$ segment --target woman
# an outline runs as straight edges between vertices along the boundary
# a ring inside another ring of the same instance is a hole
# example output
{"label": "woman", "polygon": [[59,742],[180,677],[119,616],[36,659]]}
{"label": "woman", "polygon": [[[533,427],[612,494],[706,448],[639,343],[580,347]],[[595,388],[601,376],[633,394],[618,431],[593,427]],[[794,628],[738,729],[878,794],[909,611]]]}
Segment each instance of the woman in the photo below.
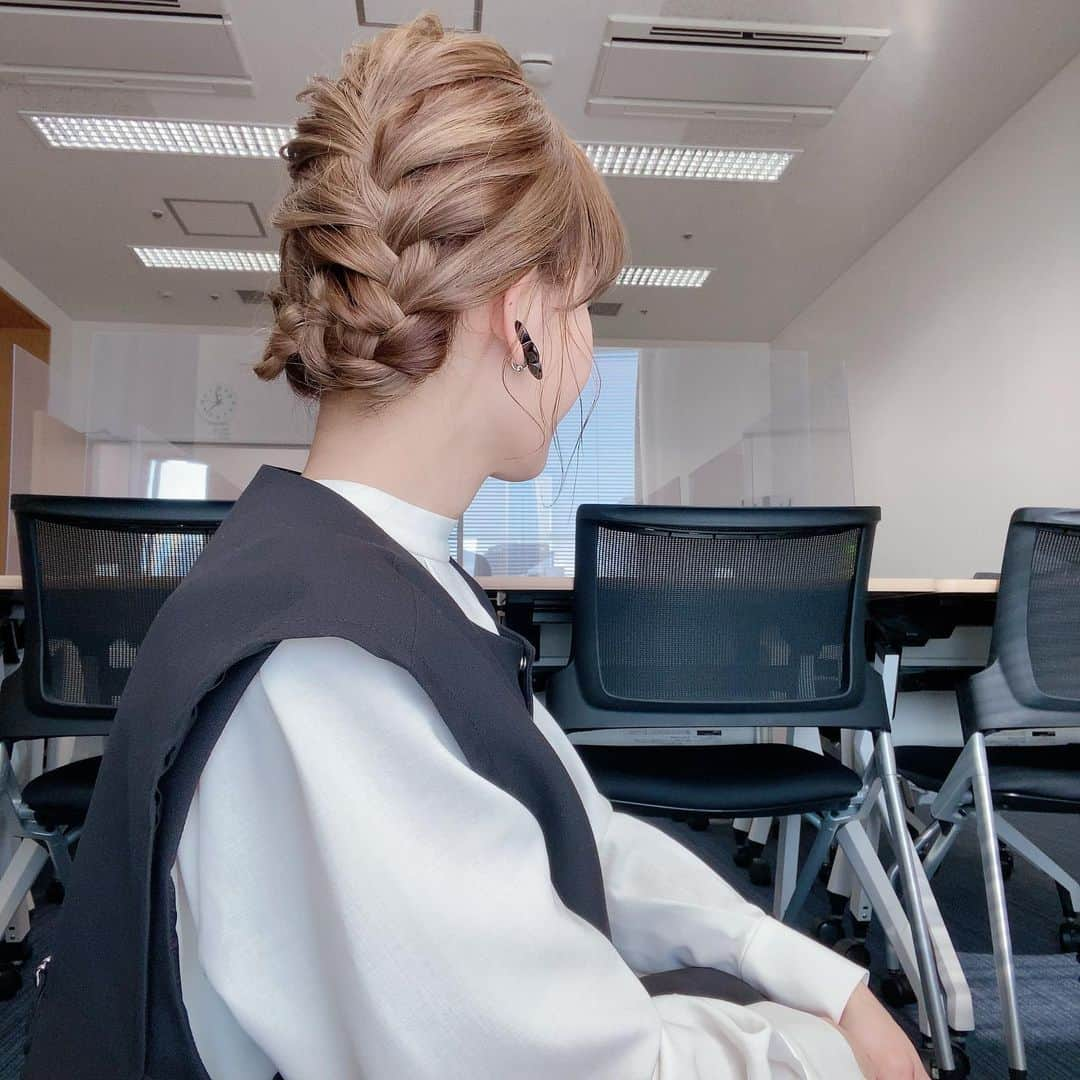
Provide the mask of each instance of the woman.
{"label": "woman", "polygon": [[[656,828],[611,809],[556,722],[515,677],[529,661],[447,554],[450,531],[487,476],[527,481],[543,469],[553,431],[590,376],[592,338],[586,303],[611,283],[623,259],[622,228],[600,179],[499,45],[479,36],[446,34],[430,15],[351,50],[339,80],[316,80],[305,94],[310,110],[286,150],[292,184],[276,219],[283,235],[274,324],[258,376],[286,375],[296,392],[319,401],[317,429],[303,478],[264,469],[165,609],[139,654],[81,849],[66,931],[39,1015],[29,1076],[199,1075],[225,1080],[372,1078],[376,1080],[685,1080],[708,1077],[925,1077],[913,1048],[866,989],[865,972],[747,904],[697,858]],[[118,1022],[98,998],[126,994],[124,1035],[90,1051],[95,1032]],[[680,974],[732,974],[723,996],[687,992]],[[99,937],[120,907],[130,933]],[[121,881],[115,877],[120,833],[130,853]]]}

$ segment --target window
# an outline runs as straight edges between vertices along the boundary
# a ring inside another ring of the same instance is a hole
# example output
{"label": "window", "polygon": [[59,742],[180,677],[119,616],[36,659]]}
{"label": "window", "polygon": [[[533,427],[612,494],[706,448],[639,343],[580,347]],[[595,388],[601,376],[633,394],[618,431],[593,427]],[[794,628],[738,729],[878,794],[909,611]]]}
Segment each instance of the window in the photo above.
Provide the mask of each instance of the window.
{"label": "window", "polygon": [[[553,443],[544,472],[531,482],[511,483],[488,478],[463,516],[458,530],[451,536],[451,554],[461,558],[466,569],[475,574],[562,576],[573,575],[575,514],[579,503],[635,501],[635,437],[637,350],[604,350],[597,351],[596,364],[602,387],[575,454],[574,448],[581,430],[581,407],[575,405],[559,425],[557,443]],[[595,381],[582,394],[585,409],[595,395]]]}
{"label": "window", "polygon": [[208,465],[202,462],[179,459],[151,460],[149,474],[148,497],[167,499],[188,499],[205,500],[207,496],[209,473]]}

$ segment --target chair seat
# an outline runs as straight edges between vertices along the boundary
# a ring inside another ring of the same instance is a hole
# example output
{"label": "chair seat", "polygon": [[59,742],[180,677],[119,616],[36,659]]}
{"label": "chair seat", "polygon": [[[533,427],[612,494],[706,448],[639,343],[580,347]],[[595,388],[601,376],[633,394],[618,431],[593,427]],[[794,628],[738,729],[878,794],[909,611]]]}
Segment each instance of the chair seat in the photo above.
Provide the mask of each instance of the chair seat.
{"label": "chair seat", "polygon": [[642,813],[702,812],[717,816],[782,815],[812,810],[843,809],[862,787],[859,776],[833,758],[782,743],[693,747],[671,746],[577,746],[600,791],[615,803],[636,808]]}
{"label": "chair seat", "polygon": [[93,757],[74,762],[45,772],[28,783],[22,790],[22,800],[33,812],[36,820],[45,828],[69,827],[82,824],[85,819],[101,763],[101,757]]}
{"label": "chair seat", "polygon": [[[1080,812],[1080,745],[1060,745],[1027,748],[1007,747],[988,748],[991,789],[994,805],[1002,809],[1073,813]],[[897,767],[900,773],[919,787],[931,791],[938,790],[959,756],[959,748],[910,746],[896,748]]]}

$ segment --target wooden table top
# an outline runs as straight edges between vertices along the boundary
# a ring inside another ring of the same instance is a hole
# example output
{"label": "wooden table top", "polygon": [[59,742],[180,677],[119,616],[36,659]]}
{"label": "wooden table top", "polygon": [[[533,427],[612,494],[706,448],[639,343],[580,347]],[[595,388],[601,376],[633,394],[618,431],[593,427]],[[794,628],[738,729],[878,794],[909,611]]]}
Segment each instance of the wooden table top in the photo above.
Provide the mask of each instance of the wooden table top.
{"label": "wooden table top", "polygon": [[[876,578],[871,577],[868,590],[872,593],[993,594],[997,592],[999,582],[995,579]],[[573,579],[569,577],[491,576],[476,579],[482,587],[491,591],[544,591],[561,592],[573,590]],[[0,591],[19,591],[23,585],[20,575],[0,575]]]}
{"label": "wooden table top", "polygon": [[[996,594],[998,587],[997,579],[872,578],[869,582],[869,593],[950,594]],[[573,590],[573,577],[488,576],[477,578],[478,583],[488,591],[541,591],[561,592]]]}

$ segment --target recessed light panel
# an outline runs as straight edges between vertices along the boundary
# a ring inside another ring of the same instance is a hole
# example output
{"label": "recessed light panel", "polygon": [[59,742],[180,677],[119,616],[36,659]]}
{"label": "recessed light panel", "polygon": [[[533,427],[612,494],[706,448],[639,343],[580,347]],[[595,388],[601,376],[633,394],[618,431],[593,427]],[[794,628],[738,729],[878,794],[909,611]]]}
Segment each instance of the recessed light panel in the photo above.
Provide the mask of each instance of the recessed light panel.
{"label": "recessed light panel", "polygon": [[281,146],[292,137],[293,131],[289,126],[107,116],[71,115],[30,112],[22,112],[24,117],[52,148],[83,149],[250,158],[276,158]]}
{"label": "recessed light panel", "polygon": [[175,269],[237,271],[275,273],[279,270],[279,253],[253,250],[190,249],[184,248],[131,246],[133,251],[146,267],[158,269]]}
{"label": "recessed light panel", "polygon": [[600,143],[583,143],[584,151],[602,175],[760,182],[775,182],[779,179],[798,151],[691,146]]}
{"label": "recessed light panel", "polygon": [[656,267],[628,266],[621,270],[615,283],[616,286],[698,287],[704,283],[712,272],[712,268]]}
{"label": "recessed light panel", "polygon": [[[279,256],[276,252],[250,250],[194,249],[185,248],[136,246],[131,248],[146,267],[157,269],[186,269],[277,273],[280,267]],[[712,268],[672,267],[639,267],[632,266],[621,269],[615,284],[624,286],[700,287],[712,272]]]}

